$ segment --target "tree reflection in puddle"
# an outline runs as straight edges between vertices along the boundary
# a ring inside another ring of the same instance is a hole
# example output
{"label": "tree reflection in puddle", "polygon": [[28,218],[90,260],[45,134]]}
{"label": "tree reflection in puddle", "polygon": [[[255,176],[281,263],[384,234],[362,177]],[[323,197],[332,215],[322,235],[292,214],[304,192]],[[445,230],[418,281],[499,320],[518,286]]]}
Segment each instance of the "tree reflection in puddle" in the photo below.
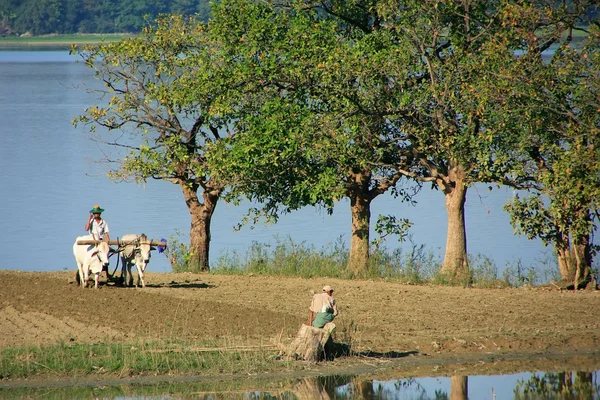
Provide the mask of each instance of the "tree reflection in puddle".
{"label": "tree reflection in puddle", "polygon": [[354,383],[348,386],[334,397],[322,397],[326,399],[445,399],[451,400],[484,399],[584,399],[596,400],[600,398],[600,371],[590,372],[532,373],[523,373],[511,375],[481,376],[461,376],[426,378],[415,378],[386,381],[372,381],[370,388],[365,389],[367,382],[360,382],[360,387]]}
{"label": "tree reflection in puddle", "polygon": [[281,381],[231,381],[215,383],[205,382],[178,382],[149,385],[93,386],[64,386],[9,389],[3,388],[0,381],[0,399],[27,399],[31,398],[62,399],[96,398],[125,400],[130,399],[142,400],[201,399],[211,400],[230,399],[241,399],[245,400],[262,399],[300,400],[365,399],[434,399],[438,400],[523,399],[581,399],[600,400],[600,371],[589,372],[523,373],[508,375],[482,376],[462,376],[394,379],[385,381],[366,379],[360,376],[325,376],[288,379]]}

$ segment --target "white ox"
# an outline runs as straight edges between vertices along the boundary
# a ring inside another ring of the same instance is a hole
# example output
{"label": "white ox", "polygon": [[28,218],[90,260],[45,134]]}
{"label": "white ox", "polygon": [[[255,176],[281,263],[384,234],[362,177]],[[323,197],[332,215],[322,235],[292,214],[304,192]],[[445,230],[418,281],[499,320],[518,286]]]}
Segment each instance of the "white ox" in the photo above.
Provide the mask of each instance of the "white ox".
{"label": "white ox", "polygon": [[94,275],[95,283],[95,288],[98,288],[99,275],[103,268],[108,267],[109,261],[109,246],[107,242],[101,241],[94,245],[78,245],[76,241],[85,240],[94,240],[93,235],[78,236],[73,246],[73,252],[76,259],[79,273],[79,280],[82,287],[86,288],[91,271]]}
{"label": "white ox", "polygon": [[151,250],[155,249],[150,243],[150,241],[146,235],[142,233],[141,235],[133,234],[126,234],[119,240],[126,244],[118,250],[121,254],[122,268],[122,278],[125,285],[133,286],[133,276],[131,272],[132,265],[135,265],[138,273],[138,278],[136,283],[136,287],[141,283],[142,288],[145,288],[144,273],[151,257]]}

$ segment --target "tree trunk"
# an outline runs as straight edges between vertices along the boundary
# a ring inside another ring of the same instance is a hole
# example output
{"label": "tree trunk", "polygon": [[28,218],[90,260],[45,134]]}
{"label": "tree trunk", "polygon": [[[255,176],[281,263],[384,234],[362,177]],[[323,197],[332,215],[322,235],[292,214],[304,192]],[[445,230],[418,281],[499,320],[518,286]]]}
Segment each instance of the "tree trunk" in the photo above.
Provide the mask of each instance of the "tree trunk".
{"label": "tree trunk", "polygon": [[575,270],[573,256],[571,249],[571,246],[568,233],[563,231],[558,231],[556,238],[555,249],[557,257],[558,265],[560,274],[563,281],[573,281],[575,274]]}
{"label": "tree trunk", "polygon": [[577,290],[579,283],[587,281],[591,275],[591,250],[589,244],[589,236],[583,235],[576,238],[572,250],[576,261],[574,283],[574,290]]}
{"label": "tree trunk", "polygon": [[376,398],[375,393],[373,386],[373,380],[363,380],[359,377],[353,377],[352,381],[354,385],[354,393],[358,398],[363,399],[371,399]]}
{"label": "tree trunk", "polygon": [[352,233],[350,246],[349,269],[354,272],[355,276],[360,276],[367,272],[369,267],[370,247],[370,237],[369,233],[371,212],[370,207],[371,201],[368,184],[370,180],[370,174],[359,173],[355,175],[356,186],[355,189],[351,190],[349,195],[351,203],[352,225]]}
{"label": "tree trunk", "polygon": [[295,383],[293,390],[292,390],[298,399],[326,400],[330,400],[334,398],[328,393],[327,388],[323,387],[319,380],[320,377],[315,378],[309,377],[311,378],[303,378]]}
{"label": "tree trunk", "polygon": [[192,272],[209,271],[209,255],[211,235],[210,230],[211,220],[215,210],[221,191],[220,189],[206,190],[202,193],[203,202],[199,202],[197,194],[197,187],[191,187],[183,182],[180,185],[191,217],[190,240],[189,248],[190,256],[188,263],[188,271]]}
{"label": "tree trunk", "polygon": [[465,174],[460,165],[452,169],[450,176],[451,185],[442,186],[446,197],[445,200],[446,205],[448,226],[446,247],[444,260],[440,273],[447,277],[453,282],[461,282],[465,283],[470,277],[467,256],[466,232],[464,207],[466,200],[467,187],[464,180]]}
{"label": "tree trunk", "polygon": [[[590,243],[590,235],[586,233],[578,232],[573,237],[573,251],[576,262],[574,284],[574,290],[577,290],[581,282],[588,282],[592,275],[591,271],[592,255]],[[583,222],[591,226],[589,206],[584,208],[580,209],[578,221],[574,221],[574,223],[579,222]]]}

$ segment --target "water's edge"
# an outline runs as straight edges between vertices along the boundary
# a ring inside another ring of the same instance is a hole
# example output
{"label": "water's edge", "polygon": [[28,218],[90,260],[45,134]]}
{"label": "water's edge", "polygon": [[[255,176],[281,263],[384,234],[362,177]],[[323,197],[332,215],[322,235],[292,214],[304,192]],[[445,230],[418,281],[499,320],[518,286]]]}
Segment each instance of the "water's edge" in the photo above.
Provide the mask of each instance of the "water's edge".
{"label": "water's edge", "polygon": [[111,386],[138,385],[155,385],[163,383],[210,383],[216,386],[224,382],[243,381],[252,387],[254,382],[281,382],[293,379],[333,376],[352,376],[378,380],[387,380],[407,378],[423,378],[478,375],[493,376],[532,372],[595,371],[600,370],[600,349],[574,349],[566,351],[551,350],[535,352],[503,353],[499,352],[473,353],[422,354],[408,356],[397,359],[388,359],[364,357],[350,357],[338,359],[332,362],[311,363],[297,362],[304,364],[305,369],[283,372],[268,372],[251,376],[236,374],[204,374],[191,376],[177,375],[137,376],[100,375],[80,377],[33,377],[21,379],[0,380],[0,390],[4,389]]}

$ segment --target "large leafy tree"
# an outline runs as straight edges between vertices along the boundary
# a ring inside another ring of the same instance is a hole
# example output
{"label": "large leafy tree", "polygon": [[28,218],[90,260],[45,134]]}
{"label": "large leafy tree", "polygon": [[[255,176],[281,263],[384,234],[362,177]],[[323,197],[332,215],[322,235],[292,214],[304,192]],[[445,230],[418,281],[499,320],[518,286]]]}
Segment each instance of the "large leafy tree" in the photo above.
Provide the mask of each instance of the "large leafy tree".
{"label": "large leafy tree", "polygon": [[215,11],[210,31],[226,43],[235,59],[241,81],[252,82],[244,88],[246,95],[235,136],[211,154],[214,170],[233,187],[232,194],[243,194],[266,205],[261,211],[274,218],[278,213],[316,204],[331,207],[336,199],[345,197],[350,200],[352,223],[349,269],[355,275],[362,275],[369,268],[370,203],[379,195],[389,190],[406,197],[410,194],[401,190],[397,184],[410,163],[406,143],[387,116],[400,100],[391,89],[387,69],[390,63],[399,62],[400,54],[388,43],[391,38],[385,31],[380,35],[366,36],[362,30],[350,25],[342,27],[335,18],[324,18],[318,10],[288,7],[277,7],[266,2],[225,1]]}
{"label": "large leafy tree", "polygon": [[[559,40],[560,45],[548,60],[543,60],[537,43],[530,43],[531,51],[526,56],[539,59],[536,71],[515,72],[515,80],[527,83],[514,85],[523,89],[530,83],[536,90],[522,90],[518,98],[525,106],[522,114],[527,118],[514,118],[521,124],[524,132],[521,151],[529,160],[525,162],[535,179],[533,185],[526,185],[533,193],[524,198],[516,198],[505,207],[511,213],[512,223],[518,231],[531,238],[538,237],[546,244],[553,244],[557,255],[559,271],[563,280],[573,280],[575,289],[581,280],[590,278],[592,258],[597,250],[591,240],[598,219],[600,188],[600,153],[598,140],[600,131],[600,35],[598,19],[594,17],[580,21],[587,37],[574,43],[571,35]],[[531,113],[532,108],[531,103],[536,103],[537,113]],[[539,26],[545,21],[539,18]]]}
{"label": "large leafy tree", "polygon": [[[523,138],[532,138],[527,129],[533,116],[547,115],[546,107],[539,93],[544,84],[551,82],[542,55],[553,44],[560,43],[561,37],[576,25],[580,16],[584,15],[593,2],[577,2],[569,6],[552,2],[486,1],[457,2],[451,1],[434,1],[425,6],[409,7],[410,2],[393,2],[382,5],[382,12],[397,28],[411,39],[409,51],[418,55],[423,62],[412,65],[413,75],[422,78],[410,91],[414,94],[412,106],[417,118],[411,119],[402,118],[402,129],[407,132],[418,154],[419,162],[426,167],[425,177],[435,178],[435,186],[444,193],[448,215],[448,232],[446,250],[442,271],[452,279],[468,276],[464,211],[467,188],[475,182],[492,182],[512,185],[517,187],[536,186],[538,177],[529,166],[533,165],[530,155],[522,145]],[[580,68],[585,66],[581,63],[575,63]],[[557,71],[551,65],[549,71]]]}
{"label": "large leafy tree", "polygon": [[206,168],[205,150],[208,145],[220,140],[220,129],[226,125],[228,119],[222,100],[228,99],[229,82],[228,69],[216,55],[216,50],[205,31],[205,26],[192,19],[185,19],[179,16],[166,16],[158,21],[157,27],[147,27],[141,36],[111,43],[89,46],[75,50],[90,68],[95,70],[97,78],[104,83],[104,88],[97,91],[109,101],[88,108],[75,122],[85,124],[94,130],[99,140],[124,151],[122,158],[108,160],[116,164],[109,174],[113,180],[133,180],[140,182],[152,179],[173,183],[180,187],[191,217],[190,240],[190,270],[207,270],[209,266],[210,224],[218,200],[224,188],[222,184],[212,179]]}

